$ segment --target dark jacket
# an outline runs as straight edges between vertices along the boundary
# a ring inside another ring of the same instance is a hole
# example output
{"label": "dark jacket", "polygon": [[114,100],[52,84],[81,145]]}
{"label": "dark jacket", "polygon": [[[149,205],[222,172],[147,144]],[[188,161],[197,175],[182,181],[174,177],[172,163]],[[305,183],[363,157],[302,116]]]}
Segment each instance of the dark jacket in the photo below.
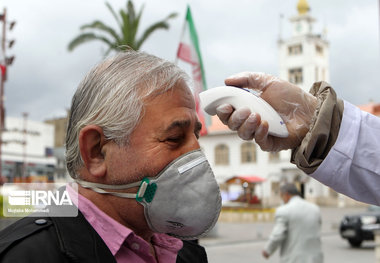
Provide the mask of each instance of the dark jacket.
{"label": "dark jacket", "polygon": [[[34,262],[38,263],[49,262],[57,263],[62,262],[78,262],[82,263],[89,262],[93,263],[96,262],[107,263],[116,261],[108,248],[101,238],[80,212],[78,211],[78,217],[25,217],[0,232],[0,262],[5,263]],[[183,247],[179,252],[177,258],[177,262],[207,262],[207,256],[204,248],[194,243],[187,241],[183,241]]]}

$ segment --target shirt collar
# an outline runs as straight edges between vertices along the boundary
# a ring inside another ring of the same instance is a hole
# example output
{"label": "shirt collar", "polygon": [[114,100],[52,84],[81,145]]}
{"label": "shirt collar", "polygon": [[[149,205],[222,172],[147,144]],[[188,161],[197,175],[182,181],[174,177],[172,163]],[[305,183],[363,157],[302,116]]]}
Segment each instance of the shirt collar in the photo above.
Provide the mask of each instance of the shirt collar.
{"label": "shirt collar", "polygon": [[302,199],[300,196],[296,195],[295,195],[290,198],[288,203],[296,200]]}
{"label": "shirt collar", "polygon": [[[121,224],[109,216],[101,210],[94,204],[88,199],[82,195],[78,193],[78,203],[74,203],[86,219],[100,236],[110,250],[113,255],[115,255],[122,245],[127,237],[134,232]],[[74,191],[68,184],[67,186],[69,196]]]}
{"label": "shirt collar", "polygon": [[[87,198],[78,193],[78,204],[73,198],[73,203],[77,206],[79,210],[103,240],[114,256],[120,249],[124,242],[128,239],[138,240],[139,242],[149,244],[144,240],[138,236],[130,229],[116,221],[101,210]],[[182,241],[177,238],[169,236],[166,234],[154,233],[152,237],[152,245],[177,253],[181,249],[183,245]],[[72,188],[68,183],[66,187],[71,197],[74,193]]]}

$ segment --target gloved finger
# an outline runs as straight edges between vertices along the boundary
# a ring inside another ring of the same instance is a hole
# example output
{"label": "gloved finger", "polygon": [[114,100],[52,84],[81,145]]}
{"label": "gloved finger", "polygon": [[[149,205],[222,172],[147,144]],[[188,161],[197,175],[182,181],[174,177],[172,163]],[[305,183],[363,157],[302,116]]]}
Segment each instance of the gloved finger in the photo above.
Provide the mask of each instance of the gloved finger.
{"label": "gloved finger", "polygon": [[262,121],[260,125],[257,129],[255,133],[255,140],[257,144],[258,144],[263,151],[271,151],[273,147],[273,141],[267,136],[269,136],[268,132],[269,128],[268,122],[266,121]]}
{"label": "gloved finger", "polygon": [[261,121],[261,118],[259,114],[255,113],[251,113],[247,119],[245,121],[240,127],[238,130],[238,135],[241,139],[246,140],[252,140],[254,137],[256,130],[259,126]]}
{"label": "gloved finger", "polygon": [[257,91],[263,91],[271,81],[275,79],[271,76],[263,73],[255,72],[243,72],[231,76],[226,79],[225,80],[225,84],[228,85],[232,86],[245,87],[256,90]]}
{"label": "gloved finger", "polygon": [[250,115],[251,113],[250,109],[247,107],[243,107],[239,109],[234,111],[231,115],[231,116],[228,120],[228,127],[232,130],[238,130],[239,128]]}
{"label": "gloved finger", "polygon": [[228,119],[229,119],[231,115],[234,110],[232,106],[229,104],[222,104],[216,108],[216,113],[219,118],[222,122],[223,124],[227,125],[228,123]]}
{"label": "gloved finger", "polygon": [[241,72],[228,77],[228,78],[225,79],[225,84],[229,86],[245,87],[249,86],[249,78],[251,74],[250,72]]}

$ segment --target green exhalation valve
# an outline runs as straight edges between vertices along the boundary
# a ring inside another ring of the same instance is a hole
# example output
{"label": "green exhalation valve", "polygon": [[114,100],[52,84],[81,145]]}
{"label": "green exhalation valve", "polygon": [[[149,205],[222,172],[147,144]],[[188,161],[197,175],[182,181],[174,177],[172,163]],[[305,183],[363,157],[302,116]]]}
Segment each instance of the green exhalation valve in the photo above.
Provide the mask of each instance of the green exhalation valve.
{"label": "green exhalation valve", "polygon": [[136,200],[140,202],[142,202],[144,198],[146,202],[149,203],[153,200],[157,188],[157,184],[155,183],[150,183],[149,179],[148,178],[144,178],[141,183],[137,194],[136,195]]}

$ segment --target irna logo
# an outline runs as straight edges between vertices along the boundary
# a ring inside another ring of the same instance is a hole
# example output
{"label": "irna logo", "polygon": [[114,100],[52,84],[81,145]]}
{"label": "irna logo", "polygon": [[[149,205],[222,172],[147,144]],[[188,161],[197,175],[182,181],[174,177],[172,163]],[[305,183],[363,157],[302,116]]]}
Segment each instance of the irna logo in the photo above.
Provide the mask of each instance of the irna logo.
{"label": "irna logo", "polygon": [[36,206],[34,205],[73,205],[71,200],[67,192],[68,191],[63,191],[62,195],[59,191],[43,190],[15,190],[10,192],[8,197],[8,201],[10,205],[17,205],[21,206],[30,205]]}

